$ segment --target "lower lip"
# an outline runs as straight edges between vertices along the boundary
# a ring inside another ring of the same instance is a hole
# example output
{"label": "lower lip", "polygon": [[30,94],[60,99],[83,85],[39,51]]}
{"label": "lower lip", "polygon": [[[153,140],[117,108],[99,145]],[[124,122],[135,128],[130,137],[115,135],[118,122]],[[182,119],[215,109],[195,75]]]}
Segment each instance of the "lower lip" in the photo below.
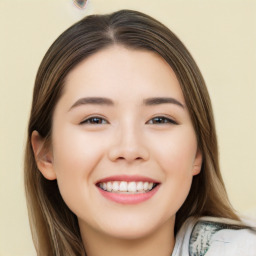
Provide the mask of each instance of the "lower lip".
{"label": "lower lip", "polygon": [[158,190],[160,186],[159,184],[157,187],[150,191],[145,193],[131,194],[114,193],[105,191],[98,187],[97,187],[99,191],[101,194],[102,195],[109,200],[113,201],[120,204],[137,204],[145,201],[148,200],[154,196]]}

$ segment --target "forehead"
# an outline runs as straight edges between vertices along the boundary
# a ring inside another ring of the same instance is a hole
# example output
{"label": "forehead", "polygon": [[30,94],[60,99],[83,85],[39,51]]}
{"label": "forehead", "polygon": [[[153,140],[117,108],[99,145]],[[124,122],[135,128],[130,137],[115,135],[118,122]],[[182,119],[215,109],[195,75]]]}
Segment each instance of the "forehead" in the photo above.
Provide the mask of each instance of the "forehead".
{"label": "forehead", "polygon": [[[104,96],[112,98],[119,98],[123,96],[126,98],[130,95],[143,95],[150,98],[153,94],[156,97],[170,96],[175,97],[182,101],[184,101],[182,92],[178,81],[174,72],[167,62],[160,56],[153,52],[145,50],[140,50],[128,49],[122,46],[115,45],[97,52],[84,60],[75,67],[66,77],[64,94],[68,94],[70,97],[87,96]],[[137,98],[131,96],[131,100]]]}

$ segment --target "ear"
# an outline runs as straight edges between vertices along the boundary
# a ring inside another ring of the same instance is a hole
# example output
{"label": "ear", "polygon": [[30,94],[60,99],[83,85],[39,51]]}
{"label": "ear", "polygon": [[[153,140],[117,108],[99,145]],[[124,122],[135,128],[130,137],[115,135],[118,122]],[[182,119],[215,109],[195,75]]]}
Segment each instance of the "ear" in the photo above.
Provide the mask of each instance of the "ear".
{"label": "ear", "polygon": [[31,142],[34,154],[35,159],[39,170],[46,179],[50,180],[54,180],[56,179],[56,175],[53,168],[53,157],[50,148],[45,145],[45,139],[41,137],[41,136],[37,131],[33,131],[31,137]]}
{"label": "ear", "polygon": [[194,162],[193,173],[193,175],[197,175],[199,174],[201,170],[202,164],[203,159],[201,150],[198,147]]}

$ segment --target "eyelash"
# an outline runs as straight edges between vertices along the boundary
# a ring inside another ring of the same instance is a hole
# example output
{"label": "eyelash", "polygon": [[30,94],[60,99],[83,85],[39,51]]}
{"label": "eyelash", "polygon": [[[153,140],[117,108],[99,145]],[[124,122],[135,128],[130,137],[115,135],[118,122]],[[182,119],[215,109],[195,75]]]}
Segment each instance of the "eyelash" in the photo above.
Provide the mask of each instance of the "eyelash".
{"label": "eyelash", "polygon": [[[93,116],[94,117],[90,117],[81,122],[80,124],[88,124],[95,125],[93,124],[97,125],[108,124],[108,121],[105,121],[107,120],[101,117]],[[99,119],[100,121],[101,123],[99,123]],[[103,121],[105,123],[102,123]],[[94,122],[95,121],[97,122]]]}
{"label": "eyelash", "polygon": [[[146,122],[146,124],[162,124],[160,125],[167,124],[172,124],[177,125],[178,123],[172,119],[164,116],[157,116],[153,118]],[[89,118],[88,118],[81,122],[80,124],[87,124],[96,125],[109,124],[109,122],[105,119],[101,117],[94,116]],[[157,123],[154,123],[154,121],[157,121]]]}
{"label": "eyelash", "polygon": [[[162,124],[160,125],[168,124],[172,124],[177,125],[178,123],[172,119],[170,118],[168,118],[164,116],[157,116],[153,118],[146,122],[148,123],[145,124]],[[158,123],[154,123],[154,119],[155,121],[158,120]],[[164,122],[161,122],[162,121]]]}

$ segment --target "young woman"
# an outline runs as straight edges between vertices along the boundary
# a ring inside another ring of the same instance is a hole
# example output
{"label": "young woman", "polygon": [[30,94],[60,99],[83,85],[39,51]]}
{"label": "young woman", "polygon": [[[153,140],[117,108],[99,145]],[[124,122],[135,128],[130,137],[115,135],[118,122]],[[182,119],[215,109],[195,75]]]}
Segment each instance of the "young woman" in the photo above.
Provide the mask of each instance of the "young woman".
{"label": "young woman", "polygon": [[25,184],[32,234],[38,255],[86,255],[91,256],[114,255],[157,255],[162,256],[177,255],[256,255],[256,236],[253,230],[243,225],[229,203],[219,168],[217,143],[213,115],[209,96],[202,76],[195,62],[181,41],[166,27],[147,15],[135,11],[123,10],[109,15],[93,15],[85,18],[68,29],[55,41],[46,54],[39,68],[35,83],[25,159]]}

